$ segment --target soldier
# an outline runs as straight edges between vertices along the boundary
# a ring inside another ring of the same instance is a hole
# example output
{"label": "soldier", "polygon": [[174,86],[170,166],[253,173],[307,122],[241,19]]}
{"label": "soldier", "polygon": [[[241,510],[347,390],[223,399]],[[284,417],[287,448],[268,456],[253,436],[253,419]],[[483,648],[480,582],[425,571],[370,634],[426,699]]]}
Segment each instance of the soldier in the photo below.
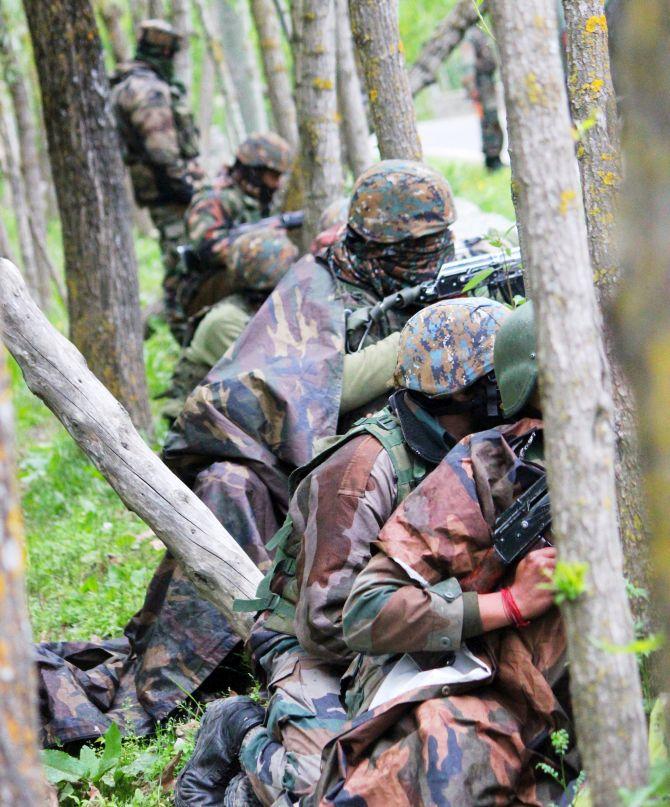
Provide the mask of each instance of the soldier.
{"label": "soldier", "polygon": [[486,423],[498,421],[497,390],[491,377],[494,336],[509,310],[492,300],[471,298],[439,302],[416,314],[402,330],[395,381],[398,388],[383,411],[362,421],[291,478],[295,490],[284,526],[272,541],[276,558],[250,607],[263,610],[254,627],[249,642],[253,657],[269,685],[271,698],[265,727],[259,726],[264,712],[247,698],[232,698],[210,707],[201,729],[194,757],[181,775],[176,794],[177,805],[212,803],[235,771],[238,753],[254,789],[264,804],[307,795],[319,776],[321,750],[346,719],[338,699],[340,676],[352,658],[342,638],[342,609],[348,590],[370,554],[371,545],[396,506],[461,437]]}
{"label": "soldier", "polygon": [[542,805],[558,799],[555,784],[536,772],[537,762],[547,761],[549,732],[569,726],[564,699],[567,683],[564,628],[547,581],[555,567],[556,551],[551,545],[530,552],[513,568],[504,567],[492,546],[492,528],[496,517],[544,473],[532,303],[517,309],[503,325],[496,340],[494,363],[505,416],[517,421],[464,438],[401,505],[381,531],[375,554],[353,584],[344,608],[343,633],[350,648],[363,651],[347,673],[346,701],[352,721],[336,742],[315,793],[315,803],[364,807],[381,803],[412,807],[452,804],[474,807],[496,804]]}
{"label": "soldier", "polygon": [[151,19],[141,23],[135,58],[132,62],[120,65],[112,78],[111,101],[122,145],[124,162],[128,165],[137,204],[148,209],[159,232],[161,250],[165,269],[164,292],[166,313],[172,329],[177,328],[180,317],[176,299],[178,256],[176,248],[185,241],[184,212],[194,193],[204,180],[204,173],[198,162],[198,133],[186,104],[184,87],[174,80],[174,56],[180,46],[181,36],[166,22]]}
{"label": "soldier", "polygon": [[236,239],[230,250],[229,265],[230,284],[236,291],[211,307],[199,323],[189,344],[183,351],[173,373],[170,390],[166,394],[170,399],[162,414],[169,419],[175,419],[183,407],[185,399],[240,335],[252,317],[298,256],[298,250],[287,236],[284,230],[268,227],[245,233]]}
{"label": "soldier", "polygon": [[466,74],[463,82],[471,98],[476,104],[481,124],[482,144],[486,167],[492,172],[502,167],[500,156],[503,144],[503,135],[498,114],[495,75],[497,67],[497,62],[491,38],[486,32],[475,26],[466,34],[466,43],[471,51],[471,57],[468,61]]}
{"label": "soldier", "polygon": [[283,175],[291,166],[291,150],[289,144],[274,132],[262,134],[252,134],[239,146],[232,166],[224,166],[212,183],[205,186],[194,196],[186,213],[187,238],[199,257],[200,271],[191,273],[181,282],[178,295],[180,306],[192,315],[204,306],[213,304],[230,292],[229,254],[234,238],[229,235],[231,229],[242,224],[255,222],[270,215],[270,205]]}

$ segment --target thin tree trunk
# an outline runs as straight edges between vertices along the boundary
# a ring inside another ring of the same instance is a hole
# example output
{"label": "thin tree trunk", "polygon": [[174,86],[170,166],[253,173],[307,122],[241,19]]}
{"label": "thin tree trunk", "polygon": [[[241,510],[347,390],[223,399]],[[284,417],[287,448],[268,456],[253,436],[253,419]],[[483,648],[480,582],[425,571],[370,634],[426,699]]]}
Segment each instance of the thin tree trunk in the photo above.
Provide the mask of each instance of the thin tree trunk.
{"label": "thin tree trunk", "polygon": [[[616,99],[611,77],[608,42],[608,32],[603,0],[563,0],[567,38],[568,87],[572,118],[580,134],[577,147],[592,269],[602,309],[606,311],[611,304],[620,274],[620,257],[617,252],[616,225],[619,187],[621,179],[620,142]],[[612,370],[617,452],[617,494],[620,530],[624,551],[624,566],[627,578],[639,587],[646,588],[648,581],[648,541],[647,520],[644,508],[634,409],[631,392],[616,358],[608,328],[606,347]],[[645,624],[649,622],[645,600],[636,599],[636,614]]]}
{"label": "thin tree trunk", "polygon": [[339,109],[342,122],[341,128],[343,134],[348,163],[355,178],[373,162],[372,151],[370,144],[366,113],[362,95],[362,90],[356,66],[348,9],[348,0],[335,0],[337,51],[337,88]]}
{"label": "thin tree trunk", "polygon": [[[13,45],[10,33],[11,29],[5,6],[0,1],[0,53],[2,58],[4,78],[11,95],[18,140],[23,186],[30,191],[30,214],[36,230],[44,242],[46,239],[46,207],[44,193],[45,186],[40,168],[39,154],[35,118],[23,70]],[[41,305],[46,308],[49,304],[51,289],[48,274],[48,268],[37,254],[35,265],[37,291]]]}
{"label": "thin tree trunk", "polygon": [[130,7],[133,26],[133,31],[137,33],[140,22],[144,19],[148,18],[149,14],[148,4],[147,0],[129,0]]}
{"label": "thin tree trunk", "polygon": [[224,50],[227,54],[233,81],[238,91],[242,115],[247,133],[267,131],[268,124],[259,69],[251,35],[251,20],[246,0],[222,0],[218,4],[218,21]]}
{"label": "thin tree trunk", "polygon": [[108,104],[109,90],[93,11],[89,0],[24,0],[39,77],[52,169],[62,225],[70,333],[94,372],[128,408],[137,426],[150,431],[151,425],[144,366],[137,269],[130,225],[130,209],[125,191],[119,144]]}
{"label": "thin tree trunk", "polygon": [[[177,559],[200,593],[221,609],[241,638],[247,638],[253,619],[250,615],[232,612],[234,598],[252,598],[263,575],[205,504],[174,475],[138,434],[122,406],[88,369],[82,356],[68,340],[54,329],[28,295],[16,267],[7,261],[0,261],[0,314],[3,340],[21,368],[28,386],[52,411],[118,494],[126,506],[144,520]],[[0,734],[6,725],[0,725]]]}
{"label": "thin tree trunk", "polygon": [[611,652],[606,645],[625,646],[633,640],[633,626],[623,578],[623,561],[617,526],[610,379],[601,335],[602,325],[590,266],[586,228],[559,47],[557,12],[554,0],[491,0],[489,5],[494,21],[505,91],[511,155],[517,183],[517,218],[526,228],[527,269],[532,278],[537,317],[538,357],[541,370],[542,409],[546,426],[545,447],[553,515],[552,532],[564,564],[585,563],[585,590],[562,607],[567,629],[571,692],[578,742],[595,807],[618,805],[618,788],[641,786],[647,775],[646,728],[637,663],[633,654]]}
{"label": "thin tree trunk", "polygon": [[16,139],[8,124],[12,123],[0,97],[0,148],[3,152],[0,156],[0,167],[10,186],[13,211],[15,218],[24,275],[33,296],[39,301],[40,293],[38,278],[37,262],[30,230],[28,201],[26,195],[26,188],[19,169],[19,158],[17,152]]}
{"label": "thin tree trunk", "polygon": [[203,162],[209,169],[209,159],[211,147],[211,133],[213,109],[212,100],[214,95],[215,73],[214,64],[209,52],[205,50],[202,57],[202,64],[200,82],[200,92],[198,116],[198,124],[200,132],[200,151]]}
{"label": "thin tree trunk", "polygon": [[4,220],[0,215],[0,257],[6,258],[13,262],[15,262],[13,257],[8,235]]}
{"label": "thin tree trunk", "polygon": [[342,193],[343,180],[340,158],[340,147],[337,114],[335,42],[335,12],[333,0],[302,0],[302,47],[299,58],[300,78],[298,84],[298,116],[301,150],[301,166],[305,192],[305,219],[301,234],[303,248],[306,250],[318,231],[318,221],[323,210]]}
{"label": "thin tree trunk", "polygon": [[172,0],[172,23],[175,29],[182,37],[181,48],[174,57],[175,73],[178,80],[182,83],[190,95],[192,83],[192,66],[190,42],[191,28],[191,11],[190,0]]}
{"label": "thin tree trunk", "polygon": [[117,64],[128,61],[132,54],[131,45],[122,26],[121,21],[123,13],[123,9],[116,0],[98,0],[97,7],[106,27],[112,49],[114,59]]}
{"label": "thin tree trunk", "polygon": [[459,0],[449,13],[438,26],[431,38],[427,40],[417,58],[409,69],[409,81],[412,94],[415,95],[423,89],[437,81],[437,75],[440,68],[462,41],[465,34],[472,26],[476,24],[484,10],[483,4],[478,6],[476,0]]}
{"label": "thin tree trunk", "polygon": [[9,380],[4,349],[0,349],[0,635],[2,639],[2,652],[0,656],[0,805],[47,805],[47,790],[38,751],[36,679],[34,671],[31,630],[28,617],[24,579],[25,565],[25,549],[18,488],[15,478],[13,420]]}
{"label": "thin tree trunk", "polygon": [[257,31],[267,87],[276,130],[295,150],[298,146],[298,132],[296,106],[293,98],[290,75],[282,44],[281,24],[273,0],[251,0],[251,8],[255,26]]}
{"label": "thin tree trunk", "polygon": [[225,104],[226,128],[230,145],[233,151],[245,137],[245,129],[236,88],[221,43],[215,33],[216,29],[205,0],[194,0],[194,4],[200,20],[201,26],[208,50],[215,64],[216,72]]}
{"label": "thin tree trunk", "polygon": [[[650,551],[654,588],[654,606],[667,637],[670,621],[670,564],[667,551],[670,544],[670,459],[666,411],[670,394],[670,311],[667,304],[667,290],[670,286],[670,232],[668,228],[668,188],[670,184],[670,168],[667,157],[667,134],[670,121],[670,53],[667,46],[670,35],[670,22],[666,3],[661,0],[631,0],[623,7],[621,28],[617,32],[617,53],[616,74],[621,83],[625,101],[624,153],[626,164],[625,188],[622,195],[623,221],[624,267],[617,304],[618,346],[637,398],[644,484],[649,512]],[[670,692],[670,645],[666,641],[658,667],[663,678],[662,689]]]}
{"label": "thin tree trunk", "polygon": [[149,18],[164,18],[165,14],[165,6],[163,0],[148,0],[147,7],[147,14]]}
{"label": "thin tree trunk", "polygon": [[416,125],[415,115],[398,27],[398,0],[349,0],[352,31],[362,66],[375,130],[382,159],[399,159],[422,160],[422,149]]}

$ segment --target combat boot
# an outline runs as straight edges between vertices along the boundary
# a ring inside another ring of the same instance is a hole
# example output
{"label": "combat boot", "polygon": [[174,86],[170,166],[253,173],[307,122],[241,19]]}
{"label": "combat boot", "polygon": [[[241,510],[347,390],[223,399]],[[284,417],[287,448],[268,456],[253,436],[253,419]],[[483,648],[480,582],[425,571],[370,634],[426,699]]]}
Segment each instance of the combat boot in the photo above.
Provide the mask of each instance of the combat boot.
{"label": "combat boot", "polygon": [[239,754],[242,742],[248,731],[263,722],[265,710],[247,697],[236,696],[215,701],[208,706],[197,736],[193,754],[177,780],[174,797],[176,807],[220,807],[231,779],[240,771]]}
{"label": "combat boot", "polygon": [[239,773],[234,776],[226,790],[223,802],[223,807],[262,807],[262,803],[258,799],[253,789],[250,781],[247,775],[243,773]]}

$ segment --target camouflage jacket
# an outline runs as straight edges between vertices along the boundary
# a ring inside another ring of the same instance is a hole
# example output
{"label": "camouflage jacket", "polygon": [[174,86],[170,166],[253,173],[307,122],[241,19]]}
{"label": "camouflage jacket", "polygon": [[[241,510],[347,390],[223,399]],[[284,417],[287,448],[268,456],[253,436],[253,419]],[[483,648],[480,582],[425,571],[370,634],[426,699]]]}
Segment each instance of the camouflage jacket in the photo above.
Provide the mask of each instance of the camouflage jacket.
{"label": "camouflage jacket", "polygon": [[186,106],[184,95],[179,85],[168,83],[146,64],[137,61],[121,65],[112,78],[111,101],[122,145],[124,161],[129,167],[136,201],[143,206],[160,206],[170,204],[187,204],[205,176],[197,160],[198,154],[197,132],[192,117]]}
{"label": "camouflage jacket", "polygon": [[234,227],[244,223],[255,222],[261,219],[261,207],[258,201],[244,192],[231,178],[228,173],[223,173],[212,183],[205,186],[195,194],[186,212],[185,218],[189,240],[201,258],[205,269],[221,269],[226,267],[228,255],[232,241],[229,237],[229,231]]}

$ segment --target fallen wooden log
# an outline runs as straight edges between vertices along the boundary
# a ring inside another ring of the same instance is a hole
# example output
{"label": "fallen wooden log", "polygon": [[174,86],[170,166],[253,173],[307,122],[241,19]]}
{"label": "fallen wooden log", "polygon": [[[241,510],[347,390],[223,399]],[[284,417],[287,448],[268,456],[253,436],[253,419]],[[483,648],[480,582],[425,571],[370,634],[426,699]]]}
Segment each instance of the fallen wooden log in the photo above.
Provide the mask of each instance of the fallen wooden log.
{"label": "fallen wooden log", "polygon": [[263,575],[206,506],[158,458],[134,428],[126,411],[89,369],[79,351],[51,325],[32,299],[16,266],[8,260],[0,259],[0,318],[3,340],[21,368],[28,387],[47,405],[129,508],[151,528],[180,563],[201,594],[219,607],[241,638],[247,638],[252,622],[251,616],[232,612],[235,597],[252,598]]}

